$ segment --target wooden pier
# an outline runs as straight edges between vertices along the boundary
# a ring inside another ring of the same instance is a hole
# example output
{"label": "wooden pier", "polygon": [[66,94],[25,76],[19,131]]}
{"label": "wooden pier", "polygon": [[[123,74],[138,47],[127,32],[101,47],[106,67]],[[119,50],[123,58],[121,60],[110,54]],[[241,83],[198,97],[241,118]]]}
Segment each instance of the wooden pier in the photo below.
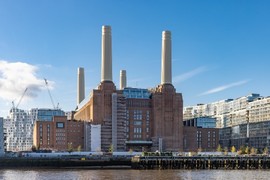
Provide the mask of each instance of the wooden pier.
{"label": "wooden pier", "polygon": [[216,157],[210,156],[195,156],[191,157],[179,156],[170,156],[172,157],[164,156],[137,156],[132,158],[132,168],[137,169],[270,169],[270,157],[266,156],[250,156],[244,157],[240,156],[236,157],[220,156]]}

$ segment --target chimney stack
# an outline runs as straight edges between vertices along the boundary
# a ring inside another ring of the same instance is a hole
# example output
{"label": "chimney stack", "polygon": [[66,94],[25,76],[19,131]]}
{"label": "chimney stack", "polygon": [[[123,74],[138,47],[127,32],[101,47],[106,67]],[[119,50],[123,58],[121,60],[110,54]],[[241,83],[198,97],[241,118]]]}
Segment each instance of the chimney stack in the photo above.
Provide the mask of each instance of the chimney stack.
{"label": "chimney stack", "polygon": [[111,33],[111,27],[109,26],[102,26],[102,55],[101,72],[101,82],[106,81],[112,81],[112,50]]}
{"label": "chimney stack", "polygon": [[77,105],[78,105],[84,100],[85,96],[85,87],[84,72],[84,68],[80,67],[78,68],[77,81]]}
{"label": "chimney stack", "polygon": [[126,74],[126,70],[120,70],[120,90],[124,89],[127,85]]}
{"label": "chimney stack", "polygon": [[172,80],[171,63],[171,32],[169,31],[163,31],[162,34],[162,55],[161,74],[161,84],[172,84]]}

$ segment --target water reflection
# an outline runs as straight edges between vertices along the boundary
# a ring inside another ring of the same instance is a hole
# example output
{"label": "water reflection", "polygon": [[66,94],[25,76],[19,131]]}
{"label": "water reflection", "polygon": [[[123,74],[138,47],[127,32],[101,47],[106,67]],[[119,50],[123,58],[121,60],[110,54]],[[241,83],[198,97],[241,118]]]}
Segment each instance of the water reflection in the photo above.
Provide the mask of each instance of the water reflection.
{"label": "water reflection", "polygon": [[39,169],[31,170],[18,170],[14,169],[12,170],[0,170],[0,179],[9,180],[48,180],[46,179],[55,180],[63,179],[68,180],[97,180],[101,179],[124,180],[149,180],[153,179],[158,180],[172,179],[197,180],[207,179],[208,180],[224,180],[247,179],[245,180],[254,179],[269,179],[270,175],[270,171],[256,170],[191,170],[128,170],[95,170],[91,169],[87,170],[82,170],[60,169],[55,170],[51,169],[47,169],[37,170]]}

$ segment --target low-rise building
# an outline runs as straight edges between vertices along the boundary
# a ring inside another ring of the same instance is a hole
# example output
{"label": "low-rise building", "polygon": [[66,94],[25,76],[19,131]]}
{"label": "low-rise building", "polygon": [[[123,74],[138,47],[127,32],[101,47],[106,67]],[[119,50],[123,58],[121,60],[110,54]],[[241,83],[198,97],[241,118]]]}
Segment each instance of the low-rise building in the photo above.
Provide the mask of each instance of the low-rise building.
{"label": "low-rise building", "polygon": [[47,149],[59,151],[63,151],[79,149],[83,149],[84,147],[84,122],[80,121],[69,120],[68,121],[66,116],[54,116],[52,121],[36,121],[34,128],[33,139],[33,145],[38,149]]}
{"label": "low-rise building", "polygon": [[199,124],[196,118],[189,121],[184,121],[184,134],[183,141],[184,151],[188,152],[193,151],[193,152],[202,151],[216,151],[217,147],[219,143],[219,129],[215,128],[211,128],[207,127],[209,125],[203,126],[202,125],[198,126],[198,124]]}

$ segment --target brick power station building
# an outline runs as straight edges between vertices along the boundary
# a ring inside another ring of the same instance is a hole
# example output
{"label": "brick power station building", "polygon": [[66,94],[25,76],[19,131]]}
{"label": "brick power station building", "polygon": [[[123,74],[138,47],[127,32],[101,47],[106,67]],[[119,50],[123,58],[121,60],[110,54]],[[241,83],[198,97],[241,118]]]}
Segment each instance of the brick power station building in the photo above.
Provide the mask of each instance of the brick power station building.
{"label": "brick power station building", "polygon": [[[177,92],[172,84],[171,67],[171,33],[167,31],[162,32],[162,57],[161,84],[151,90],[131,88],[126,88],[126,72],[121,70],[121,76],[120,89],[117,89],[112,79],[112,55],[111,26],[102,26],[102,53],[101,82],[97,89],[93,90],[90,97],[85,104],[80,105],[74,117],[77,120],[89,121],[93,124],[101,124],[101,150],[106,151],[112,144],[115,151],[127,150],[129,146],[133,148],[142,147],[151,150],[176,151],[183,151],[183,105],[182,94]],[[83,92],[79,89],[84,89],[84,84],[79,80],[79,88],[78,92]]]}

